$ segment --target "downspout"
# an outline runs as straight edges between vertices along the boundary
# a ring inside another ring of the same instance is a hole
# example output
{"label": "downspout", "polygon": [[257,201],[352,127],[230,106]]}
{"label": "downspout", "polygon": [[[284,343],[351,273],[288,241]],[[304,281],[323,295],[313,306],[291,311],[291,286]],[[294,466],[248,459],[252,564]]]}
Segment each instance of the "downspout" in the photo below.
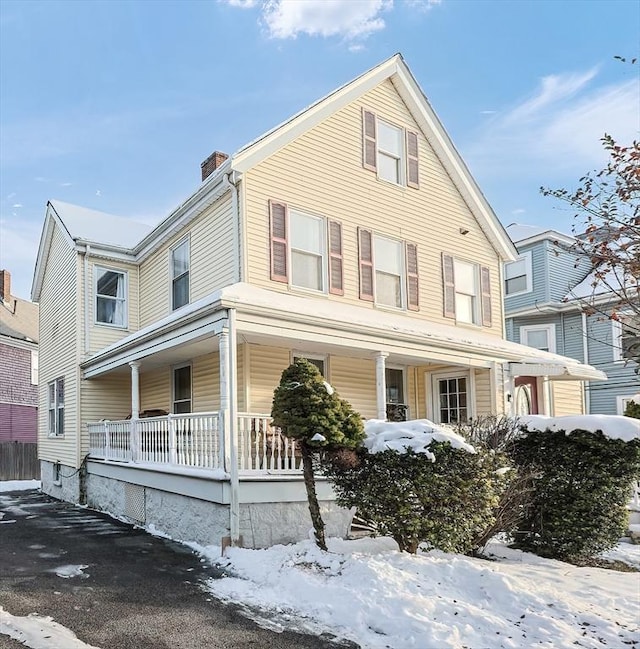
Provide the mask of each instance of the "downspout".
{"label": "downspout", "polygon": [[[589,364],[588,342],[587,331],[587,317],[585,312],[581,313],[582,326],[583,348],[583,361],[585,364]],[[585,408],[586,414],[590,414],[590,381],[585,381],[583,384]]]}
{"label": "downspout", "polygon": [[233,254],[236,264],[234,271],[234,282],[238,282],[242,281],[242,262],[240,246],[240,238],[241,222],[239,210],[239,195],[237,183],[239,182],[236,176],[235,172],[229,172],[223,176],[223,183],[231,190],[232,213],[235,219],[233,231]]}
{"label": "downspout", "polygon": [[84,349],[85,357],[89,355],[90,351],[90,334],[89,313],[90,307],[88,282],[89,272],[89,264],[88,257],[91,251],[90,245],[86,244],[84,253],[83,253],[84,295]]}
{"label": "downspout", "polygon": [[238,411],[237,398],[237,341],[236,310],[231,308],[228,311],[229,345],[229,373],[228,377],[230,402],[229,403],[230,434],[228,438],[230,442],[230,485],[231,489],[230,500],[230,534],[232,547],[240,543],[239,523],[240,519],[239,502],[239,482],[237,436],[237,415]]}

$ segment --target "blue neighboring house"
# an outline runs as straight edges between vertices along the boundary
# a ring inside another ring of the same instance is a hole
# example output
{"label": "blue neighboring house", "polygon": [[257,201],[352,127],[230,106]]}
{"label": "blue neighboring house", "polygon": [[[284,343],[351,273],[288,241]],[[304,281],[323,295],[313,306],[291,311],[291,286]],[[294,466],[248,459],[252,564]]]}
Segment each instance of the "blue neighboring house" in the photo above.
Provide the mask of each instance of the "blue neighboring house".
{"label": "blue neighboring house", "polygon": [[[591,414],[622,414],[629,400],[640,391],[640,377],[638,363],[624,360],[624,349],[629,337],[629,325],[638,328],[638,315],[628,314],[618,322],[606,317],[613,305],[612,295],[603,289],[593,291],[593,269],[587,259],[578,260],[570,248],[575,238],[556,231],[533,226],[513,224],[506,228],[520,255],[518,260],[506,264],[504,270],[506,335],[509,340],[571,357],[594,366],[607,374],[609,380],[586,382],[584,386],[584,412]],[[516,387],[516,409],[521,414],[537,411],[537,394],[542,388],[532,378],[528,384],[525,376]],[[585,302],[594,302],[597,306],[596,312],[589,315],[584,312]]]}

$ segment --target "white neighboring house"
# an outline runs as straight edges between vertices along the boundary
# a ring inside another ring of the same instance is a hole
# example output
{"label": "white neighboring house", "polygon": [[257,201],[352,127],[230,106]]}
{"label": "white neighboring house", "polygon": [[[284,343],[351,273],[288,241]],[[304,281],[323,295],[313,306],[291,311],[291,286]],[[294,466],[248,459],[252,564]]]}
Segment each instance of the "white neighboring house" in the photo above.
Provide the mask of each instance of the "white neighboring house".
{"label": "white neighboring house", "polygon": [[[515,380],[522,373],[539,376],[549,390],[581,394],[581,380],[603,378],[599,371],[575,360],[506,341],[503,334],[502,265],[517,256],[513,246],[400,55],[396,55],[325,97],[229,157],[217,151],[202,164],[202,185],[154,228],[52,200],[47,208],[32,291],[41,308],[40,454],[44,492],[118,514],[140,523],[150,523],[175,537],[204,543],[241,542],[254,548],[306,538],[310,525],[297,448],[270,426],[271,400],[282,371],[298,356],[315,362],[328,381],[366,418],[428,418],[438,423],[451,423],[481,414],[512,411]],[[334,504],[331,488],[320,479],[318,490],[329,535],[345,535],[351,517]]]}

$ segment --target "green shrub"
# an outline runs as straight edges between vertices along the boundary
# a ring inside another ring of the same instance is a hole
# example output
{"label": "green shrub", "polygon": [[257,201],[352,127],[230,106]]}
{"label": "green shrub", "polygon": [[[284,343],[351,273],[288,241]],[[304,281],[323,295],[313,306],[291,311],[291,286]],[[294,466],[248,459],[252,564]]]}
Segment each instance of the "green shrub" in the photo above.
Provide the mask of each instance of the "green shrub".
{"label": "green shrub", "polygon": [[415,553],[420,543],[424,542],[437,549],[449,552],[468,552],[474,549],[474,543],[479,535],[492,522],[493,508],[498,504],[501,478],[496,472],[495,457],[485,453],[472,454],[464,450],[452,448],[448,442],[432,442],[428,448],[436,457],[433,463],[425,453],[417,453],[409,449],[404,454],[390,450],[379,453],[369,453],[364,447],[357,450],[357,461],[337,463],[325,458],[324,471],[332,482],[337,495],[337,503],[344,507],[356,507],[359,516],[371,524],[379,534],[392,536],[402,551]]}
{"label": "green shrub", "polygon": [[529,470],[535,474],[533,498],[515,536],[518,547],[543,556],[576,562],[582,561],[614,546],[626,530],[630,484],[640,471],[640,446],[637,440],[627,442],[606,437],[600,432],[596,433],[580,430],[573,431],[568,435],[563,431],[532,432],[514,441],[513,456],[520,470]]}
{"label": "green shrub", "polygon": [[640,419],[640,402],[633,400],[627,404],[624,413],[625,416],[633,418]]}

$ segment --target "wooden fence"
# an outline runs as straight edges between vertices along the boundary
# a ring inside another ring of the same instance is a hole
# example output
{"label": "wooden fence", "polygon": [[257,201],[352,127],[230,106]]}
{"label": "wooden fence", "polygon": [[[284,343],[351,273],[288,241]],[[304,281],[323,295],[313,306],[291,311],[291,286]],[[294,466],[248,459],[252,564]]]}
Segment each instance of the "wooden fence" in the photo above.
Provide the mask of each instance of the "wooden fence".
{"label": "wooden fence", "polygon": [[14,442],[0,442],[0,481],[9,480],[17,480],[40,479],[40,463],[37,457],[37,444],[33,443]]}

